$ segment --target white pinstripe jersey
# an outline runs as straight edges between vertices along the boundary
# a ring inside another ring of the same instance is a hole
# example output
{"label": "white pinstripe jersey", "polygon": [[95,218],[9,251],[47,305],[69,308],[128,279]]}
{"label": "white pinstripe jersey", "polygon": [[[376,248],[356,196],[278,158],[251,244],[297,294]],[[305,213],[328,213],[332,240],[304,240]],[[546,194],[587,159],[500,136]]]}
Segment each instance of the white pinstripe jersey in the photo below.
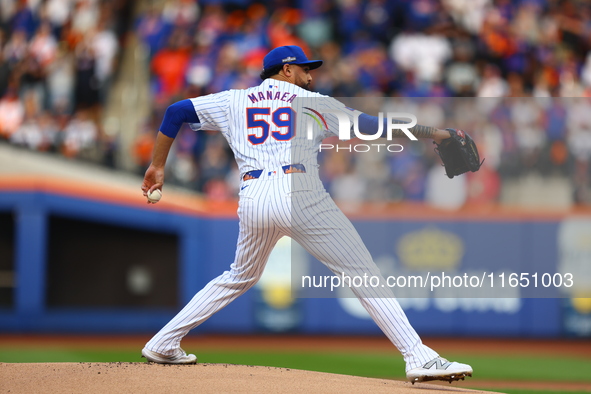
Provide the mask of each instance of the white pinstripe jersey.
{"label": "white pinstripe jersey", "polygon": [[355,111],[348,109],[336,99],[303,89],[296,85],[286,82],[267,78],[258,86],[247,89],[225,91],[191,99],[200,123],[190,125],[193,130],[202,130],[221,131],[233,151],[241,174],[252,170],[271,169],[275,170],[287,164],[304,164],[308,170],[317,169],[317,155],[321,141],[329,136],[338,134],[339,125],[335,115],[325,115],[327,127],[320,127],[314,123],[313,139],[309,139],[305,127],[308,117],[304,116],[306,100],[294,100],[298,98],[310,98],[310,105],[338,109],[349,115],[351,125]]}
{"label": "white pinstripe jersey", "polygon": [[[315,110],[338,109],[349,117],[350,126],[356,111],[348,109],[335,99],[310,92],[290,83],[267,79],[259,86],[244,90],[232,90],[192,99],[193,105],[201,123],[192,125],[193,129],[216,130],[222,132],[230,144],[242,173],[254,170],[266,170],[258,180],[250,179],[243,182],[238,210],[240,228],[235,259],[229,270],[212,280],[158,333],[146,345],[146,349],[160,353],[164,357],[184,354],[179,343],[186,334],[246,291],[260,278],[270,254],[278,240],[283,236],[289,236],[335,273],[353,277],[379,276],[380,272],[356,230],[332,200],[317,176],[317,155],[321,141],[328,136],[337,134],[339,129],[338,118],[334,115],[322,116],[314,125],[309,140],[307,124]],[[423,344],[388,287],[352,286],[352,290],[378,325],[404,356],[408,371],[422,366],[439,355]],[[290,164],[305,164],[306,174],[284,175],[280,167]]]}

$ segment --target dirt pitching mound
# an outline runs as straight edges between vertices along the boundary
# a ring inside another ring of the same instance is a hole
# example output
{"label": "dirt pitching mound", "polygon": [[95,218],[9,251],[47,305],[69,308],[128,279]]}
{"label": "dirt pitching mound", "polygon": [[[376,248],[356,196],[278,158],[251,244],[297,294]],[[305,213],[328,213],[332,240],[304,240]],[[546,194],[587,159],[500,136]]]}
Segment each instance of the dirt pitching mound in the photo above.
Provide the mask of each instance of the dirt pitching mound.
{"label": "dirt pitching mound", "polygon": [[147,363],[0,363],[0,391],[14,393],[143,393],[175,393],[188,392],[211,393],[313,393],[317,392],[330,393],[424,393],[428,394],[457,392],[476,393],[480,392],[449,386],[441,386],[429,384],[411,384],[407,382],[367,378],[273,367],[250,366],[223,364],[200,364],[184,366],[162,365]]}

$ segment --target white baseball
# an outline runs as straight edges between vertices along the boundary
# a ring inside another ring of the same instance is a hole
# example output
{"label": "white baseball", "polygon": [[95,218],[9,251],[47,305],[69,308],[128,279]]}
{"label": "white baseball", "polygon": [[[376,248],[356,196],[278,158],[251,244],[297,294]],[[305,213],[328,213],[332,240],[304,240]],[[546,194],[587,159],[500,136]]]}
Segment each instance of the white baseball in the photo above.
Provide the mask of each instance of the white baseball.
{"label": "white baseball", "polygon": [[161,198],[162,197],[162,193],[159,189],[155,189],[154,191],[148,193],[147,197],[149,202],[154,203],[158,202]]}

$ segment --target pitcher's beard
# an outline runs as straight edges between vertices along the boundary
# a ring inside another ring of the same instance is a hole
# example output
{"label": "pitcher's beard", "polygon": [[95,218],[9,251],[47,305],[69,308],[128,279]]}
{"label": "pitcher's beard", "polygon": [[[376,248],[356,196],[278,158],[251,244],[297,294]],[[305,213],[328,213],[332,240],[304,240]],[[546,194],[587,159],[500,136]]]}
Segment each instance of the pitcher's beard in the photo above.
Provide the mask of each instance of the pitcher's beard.
{"label": "pitcher's beard", "polygon": [[309,82],[299,81],[296,85],[306,90],[310,91],[310,87],[311,83]]}

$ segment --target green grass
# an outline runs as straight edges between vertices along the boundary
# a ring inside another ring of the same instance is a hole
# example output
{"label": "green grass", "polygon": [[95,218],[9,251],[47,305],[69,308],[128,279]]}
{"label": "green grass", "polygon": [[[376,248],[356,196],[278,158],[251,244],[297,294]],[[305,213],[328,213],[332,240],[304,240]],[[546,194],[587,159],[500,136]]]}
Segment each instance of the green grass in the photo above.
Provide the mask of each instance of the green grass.
{"label": "green grass", "polygon": [[[363,353],[359,354],[286,352],[265,352],[261,353],[241,352],[207,352],[199,351],[197,354],[200,362],[207,363],[221,363],[251,365],[271,366],[355,375],[389,377],[403,376],[404,364],[401,358],[382,354]],[[70,350],[56,349],[35,350],[31,349],[0,349],[0,362],[11,362],[15,363],[34,362],[137,362],[145,361],[140,356],[139,351],[91,350]],[[393,372],[398,370],[397,375]]]}
{"label": "green grass", "polygon": [[69,362],[138,362],[142,361],[138,351],[120,351],[111,349],[99,350],[84,350],[61,348],[48,348],[40,350],[26,349],[19,350],[12,348],[0,348],[0,362],[23,363]]}
{"label": "green grass", "polygon": [[401,357],[381,354],[363,353],[332,353],[326,352],[322,353],[284,352],[250,354],[246,353],[224,353],[220,352],[210,353],[206,352],[199,355],[199,361],[205,362],[273,366],[289,368],[361,376],[394,378],[404,376],[404,363]]}
{"label": "green grass", "polygon": [[[325,372],[384,378],[404,378],[404,363],[401,357],[386,355],[382,353],[309,353],[286,352],[280,353],[260,353],[256,354],[235,352],[231,353],[223,352],[210,353],[201,351],[198,357],[201,362],[241,364],[276,366]],[[463,355],[459,354],[449,358],[470,364],[474,368],[476,377],[489,380],[555,381],[591,382],[591,359],[560,357],[545,358],[541,357],[517,357],[485,356]]]}
{"label": "green grass", "polygon": [[495,391],[502,392],[508,394],[566,394],[589,394],[589,391],[565,391],[543,390],[544,391],[537,390],[533,390],[513,389],[498,389]]}
{"label": "green grass", "polygon": [[[265,352],[254,353],[246,351],[229,352],[225,351],[196,351],[200,362],[271,366],[381,378],[404,378],[404,364],[401,356],[367,352]],[[488,380],[557,381],[591,382],[591,359],[568,357],[485,356],[454,354],[448,358],[470,364],[475,369],[475,377]],[[139,350],[117,350],[111,349],[91,350],[59,348],[38,350],[28,349],[0,348],[0,362],[141,362]]]}
{"label": "green grass", "polygon": [[567,357],[556,357],[510,356],[510,357],[483,355],[484,356],[466,355],[458,355],[450,355],[449,359],[457,360],[471,365],[475,372],[475,376],[484,379],[521,380],[538,381],[558,381],[591,382],[591,359],[587,358]]}

